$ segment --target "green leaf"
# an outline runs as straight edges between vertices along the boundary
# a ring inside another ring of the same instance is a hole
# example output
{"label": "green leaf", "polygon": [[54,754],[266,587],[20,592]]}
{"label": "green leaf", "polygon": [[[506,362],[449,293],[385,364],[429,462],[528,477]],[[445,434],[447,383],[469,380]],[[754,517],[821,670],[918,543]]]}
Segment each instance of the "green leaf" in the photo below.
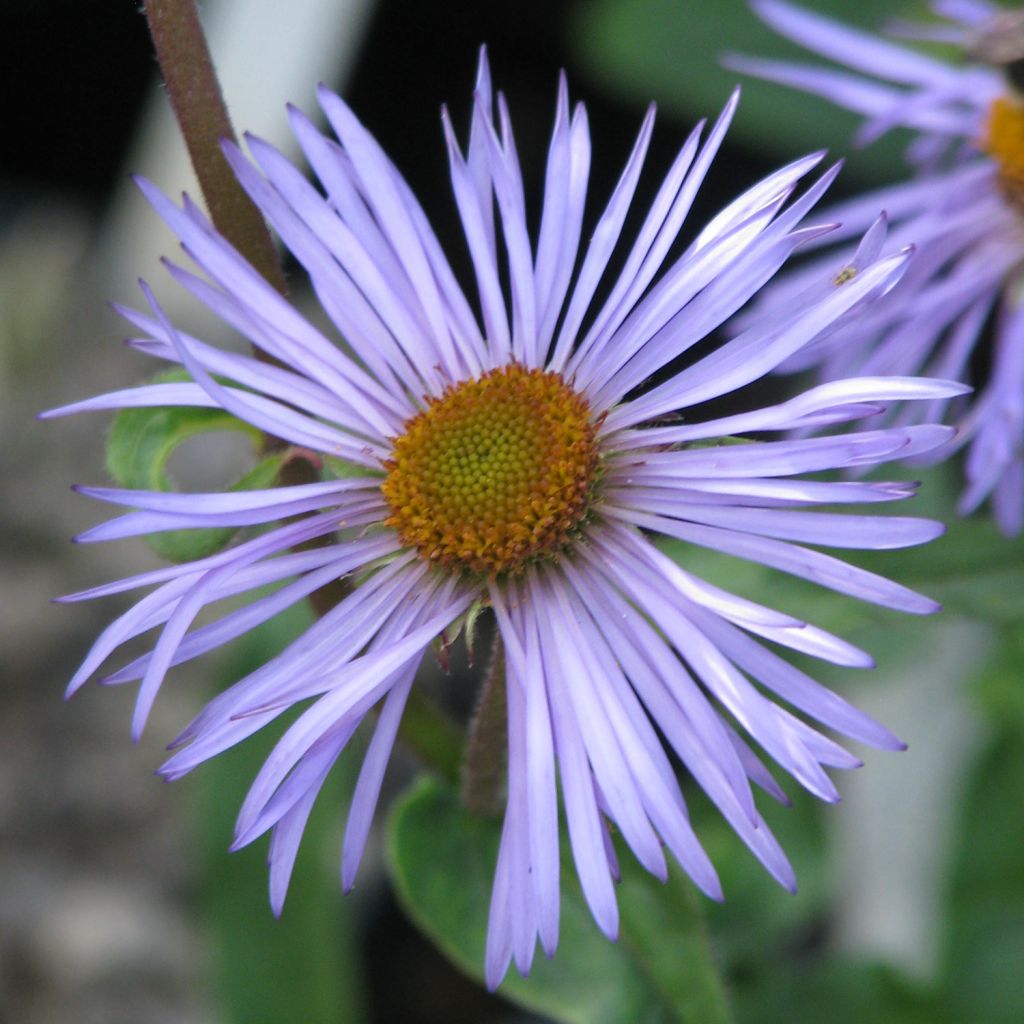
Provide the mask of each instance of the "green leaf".
{"label": "green leaf", "polygon": [[[121,410],[115,418],[108,440],[106,462],[108,470],[120,486],[133,489],[169,491],[173,489],[166,472],[167,463],[174,451],[189,438],[212,431],[236,431],[250,436],[255,446],[261,438],[261,433],[223,410],[186,407],[156,407]],[[207,556],[226,546],[238,531],[234,528],[176,530],[152,534],[145,539],[160,556],[175,562],[183,562]],[[233,491],[265,488],[273,485],[284,457],[282,452],[262,460],[228,489]],[[171,371],[155,378],[155,382],[160,383],[189,379],[180,371]]]}
{"label": "green leaf", "polygon": [[[621,923],[619,943],[609,943],[596,927],[585,904],[567,855],[564,851],[560,947],[552,962],[538,952],[530,979],[522,979],[512,966],[499,991],[509,999],[566,1024],[724,1024],[729,1018],[692,888],[679,870],[672,870],[668,884],[663,886],[637,866],[627,852],[621,858],[623,877],[619,892]],[[412,918],[458,966],[477,979],[482,977],[488,907],[501,827],[497,822],[471,817],[461,809],[453,792],[434,780],[424,780],[394,808],[388,828],[388,850],[391,873],[398,896]]]}
{"label": "green leaf", "polygon": [[[643,105],[652,99],[687,121],[716,114],[738,82],[743,85],[743,96],[729,138],[777,160],[827,147],[838,156],[850,154],[852,136],[862,119],[821,98],[724,69],[720,59],[727,53],[837,67],[780,37],[756,17],[744,0],[704,0],[698,4],[674,0],[595,0],[577,5],[568,37],[597,83]],[[805,0],[803,7],[875,33],[892,17],[923,14],[923,4],[874,0],[852,4],[845,0]],[[852,155],[845,179],[889,180],[907,173],[901,150],[910,136],[899,131]]]}

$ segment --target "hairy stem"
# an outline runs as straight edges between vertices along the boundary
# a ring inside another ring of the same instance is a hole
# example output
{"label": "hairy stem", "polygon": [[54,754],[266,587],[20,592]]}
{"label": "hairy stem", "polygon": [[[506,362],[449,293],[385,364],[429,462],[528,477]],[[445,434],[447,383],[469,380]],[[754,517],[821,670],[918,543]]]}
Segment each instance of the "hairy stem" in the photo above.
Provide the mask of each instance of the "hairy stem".
{"label": "hairy stem", "polygon": [[470,813],[483,817],[493,817],[500,814],[504,803],[507,751],[506,674],[503,644],[500,633],[496,632],[485,677],[470,725],[462,776],[461,796],[462,804]]}

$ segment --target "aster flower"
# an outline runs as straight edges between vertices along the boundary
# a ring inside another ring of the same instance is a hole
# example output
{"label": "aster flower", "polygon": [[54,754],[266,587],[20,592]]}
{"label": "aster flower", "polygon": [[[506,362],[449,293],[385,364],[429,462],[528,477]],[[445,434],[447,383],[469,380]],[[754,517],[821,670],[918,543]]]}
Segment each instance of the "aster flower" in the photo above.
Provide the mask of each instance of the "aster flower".
{"label": "aster flower", "polygon": [[[669,253],[733,116],[735,95],[710,131],[695,127],[661,184],[615,280],[606,280],[651,138],[653,108],[587,244],[580,246],[591,151],[586,114],[560,82],[537,243],[531,245],[511,121],[481,59],[466,154],[443,113],[453,190],[477,280],[478,320],[408,185],[344,102],[325,88],[319,98],[337,142],[293,108],[292,126],[325,194],[264,141],[248,138],[251,161],[231,144],[224,149],[239,180],[307,272],[323,309],[349,347],[339,347],[261,279],[186,197],[181,208],[144,181],[140,186],[204,276],[167,263],[173,278],[276,364],[221,350],[174,328],[143,284],[152,312],[122,311],[142,332],[137,349],[185,367],[193,380],[142,386],[77,403],[52,413],[165,405],[221,408],[286,442],[351,464],[343,479],[245,493],[187,494],[81,487],[83,494],[133,509],[79,538],[98,541],[187,527],[274,525],[218,553],[90,589],[72,601],[155,587],[102,633],[68,688],[73,693],[128,639],[158,628],[153,649],[108,676],[108,683],[140,682],[132,732],[139,735],[168,668],[225,644],[331,581],[349,579],[349,594],[285,650],[211,700],[175,741],[161,773],[174,780],[301,704],[255,780],[237,818],[236,848],[270,831],[270,903],[280,910],[307,815],[329,770],[371,708],[380,707],[352,801],[342,852],[343,887],[352,886],[409,689],[432,640],[479,606],[491,606],[504,647],[508,708],[508,801],[493,890],[486,958],[487,981],[497,986],[512,959],[526,973],[538,938],[548,955],[557,947],[559,913],[559,789],[576,869],[594,919],[610,938],[617,931],[612,823],[644,868],[664,879],[666,846],[701,890],[718,900],[720,883],[690,824],[680,785],[658,732],[767,870],[788,888],[794,872],[754,804],[751,782],[784,799],[755,745],[816,796],[838,799],[824,767],[851,768],[860,762],[820,730],[821,725],[880,748],[899,748],[898,738],[775,653],[780,646],[845,666],[869,666],[870,656],[824,630],[706,583],[658,549],[657,534],[761,563],[869,602],[915,614],[936,610],[931,600],[816,549],[818,545],[878,549],[923,543],[942,531],[930,520],[816,510],[837,503],[868,505],[906,498],[913,484],[804,479],[822,471],[874,465],[945,442],[951,430],[935,425],[869,429],[799,440],[776,439],[779,430],[855,423],[900,399],[942,400],[964,392],[959,384],[913,378],[863,378],[820,385],[778,405],[704,419],[692,410],[765,375],[851,311],[886,293],[905,269],[906,249],[872,259],[852,281],[821,289],[735,340],[702,354],[697,347],[773,275],[796,247],[828,229],[801,225],[836,173],[830,170],[790,201],[822,154],[798,160],[741,194],[670,261]],[[196,627],[200,609],[259,588],[250,603]],[[753,431],[761,439],[723,442]]]}
{"label": "aster flower", "polygon": [[911,180],[873,191],[826,211],[843,226],[827,238],[810,242],[829,251],[767,290],[760,308],[771,314],[816,281],[844,272],[850,257],[842,246],[868,229],[880,209],[886,209],[894,241],[913,242],[919,249],[898,290],[867,313],[791,359],[784,368],[797,371],[818,364],[824,381],[851,374],[932,374],[969,381],[978,366],[973,352],[990,327],[993,340],[984,387],[970,406],[944,401],[902,414],[906,420],[948,418],[962,428],[955,446],[970,445],[965,462],[966,485],[958,510],[966,515],[990,498],[995,518],[1003,532],[1016,535],[1024,525],[1024,310],[1021,306],[1021,256],[1024,239],[1024,98],[1020,91],[1024,54],[1024,16],[978,0],[944,0],[931,5],[942,21],[919,25],[904,23],[892,27],[901,35],[958,46],[972,60],[955,66],[911,48],[861,32],[779,0],[752,0],[753,9],[779,33],[856,73],[750,58],[728,58],[728,66],[819,95],[866,116],[855,141],[863,145],[896,127],[915,133],[907,151]]}

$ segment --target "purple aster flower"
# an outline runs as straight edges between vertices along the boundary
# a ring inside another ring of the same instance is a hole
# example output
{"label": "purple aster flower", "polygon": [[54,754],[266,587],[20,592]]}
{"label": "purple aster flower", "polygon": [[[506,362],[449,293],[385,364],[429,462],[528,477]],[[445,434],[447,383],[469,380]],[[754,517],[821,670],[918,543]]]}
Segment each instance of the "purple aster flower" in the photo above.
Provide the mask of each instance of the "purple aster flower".
{"label": "purple aster flower", "polygon": [[[97,587],[67,601],[154,587],[102,633],[68,688],[74,693],[125,640],[158,629],[153,650],[112,673],[107,682],[140,682],[132,733],[139,735],[168,668],[219,647],[332,581],[350,579],[349,594],[280,654],[211,700],[177,739],[161,773],[175,780],[302,703],[249,790],[237,822],[236,848],[270,831],[270,903],[280,910],[306,818],[327,773],[371,708],[381,706],[352,801],[342,852],[342,884],[352,886],[405,702],[430,642],[476,607],[491,606],[503,641],[508,703],[508,801],[494,884],[486,956],[487,983],[497,986],[512,959],[527,973],[537,944],[554,953],[559,923],[559,794],[582,890],[601,931],[616,936],[615,858],[610,824],[649,872],[666,877],[665,847],[710,898],[722,897],[715,870],[692,830],[679,783],[660,735],[770,874],[793,888],[793,871],[754,804],[751,782],[784,800],[755,746],[821,799],[838,798],[825,769],[860,763],[819,727],[883,748],[902,747],[891,733],[777,654],[780,646],[842,665],[868,667],[870,656],[826,631],[705,582],[658,549],[659,535],[767,565],[866,601],[917,614],[936,610],[932,600],[818,550],[819,545],[879,550],[923,543],[942,531],[930,520],[817,510],[840,502],[869,506],[908,497],[914,485],[805,478],[931,450],[953,432],[940,425],[893,426],[790,441],[774,435],[797,427],[855,423],[902,399],[945,400],[966,390],[956,382],[869,376],[815,387],[781,404],[709,419],[692,411],[767,374],[854,309],[885,294],[905,269],[906,249],[870,261],[847,283],[820,288],[717,350],[698,347],[775,273],[795,248],[828,228],[800,226],[835,175],[831,169],[790,202],[820,153],[780,169],[727,206],[673,259],[668,255],[733,116],[735,96],[706,136],[700,124],[687,139],[653,200],[614,280],[607,278],[651,137],[654,111],[648,113],[616,188],[581,246],[590,152],[586,114],[560,83],[537,242],[531,243],[511,122],[481,60],[466,153],[443,115],[453,190],[475,273],[479,306],[473,310],[405,180],[341,99],[324,88],[319,96],[336,141],[291,109],[292,128],[324,191],[320,192],[266,142],[248,138],[251,161],[230,144],[224,149],[241,183],[306,270],[324,310],[349,348],[339,347],[261,279],[187,198],[177,206],[144,181],[140,186],[204,276],[166,264],[179,283],[276,364],[220,350],[174,328],[143,285],[153,313],[122,311],[144,334],[135,347],[186,368],[192,382],[151,384],[76,403],[51,414],[142,406],[217,406],[285,441],[350,463],[344,479],[246,493],[184,494],[83,487],[83,494],[133,509],[80,537],[93,542],[186,527],[263,526],[263,531],[216,554]],[[251,603],[196,627],[200,609],[259,588]]]}
{"label": "purple aster flower", "polygon": [[942,0],[931,5],[943,22],[893,26],[901,35],[956,45],[975,61],[956,66],[896,43],[871,36],[778,0],[750,0],[756,12],[778,32],[856,73],[774,61],[730,57],[732,68],[821,95],[866,117],[855,141],[864,145],[896,126],[915,132],[906,154],[914,172],[911,181],[877,190],[826,211],[843,225],[827,238],[809,243],[829,250],[768,289],[759,308],[771,314],[819,280],[858,269],[841,245],[865,232],[881,209],[886,209],[894,240],[916,244],[918,251],[898,289],[868,312],[790,359],[784,369],[797,370],[820,363],[823,380],[854,374],[928,374],[970,380],[974,349],[989,325],[994,340],[985,385],[967,408],[944,401],[902,413],[904,421],[951,418],[962,428],[955,446],[970,444],[965,464],[966,486],[958,508],[965,515],[990,498],[998,526],[1009,535],[1024,527],[1024,309],[1021,305],[1021,255],[1024,242],[1024,112],[1024,17],[977,0]]}

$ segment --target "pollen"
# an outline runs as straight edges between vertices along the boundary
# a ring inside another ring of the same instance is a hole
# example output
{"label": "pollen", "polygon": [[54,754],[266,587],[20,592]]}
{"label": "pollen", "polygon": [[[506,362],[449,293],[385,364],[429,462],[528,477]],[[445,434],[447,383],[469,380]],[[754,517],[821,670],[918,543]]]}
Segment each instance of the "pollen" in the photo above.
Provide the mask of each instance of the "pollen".
{"label": "pollen", "polygon": [[999,97],[990,105],[982,146],[998,164],[1000,183],[1007,200],[1024,211],[1024,105],[1012,98]]}
{"label": "pollen", "polygon": [[555,372],[529,369],[514,363],[451,386],[405,423],[404,433],[395,439],[382,490],[391,512],[386,524],[397,531],[401,540],[431,562],[452,570],[493,575],[521,571],[530,561],[556,553],[567,544],[584,519],[592,502],[600,464],[595,425],[588,403]]}

